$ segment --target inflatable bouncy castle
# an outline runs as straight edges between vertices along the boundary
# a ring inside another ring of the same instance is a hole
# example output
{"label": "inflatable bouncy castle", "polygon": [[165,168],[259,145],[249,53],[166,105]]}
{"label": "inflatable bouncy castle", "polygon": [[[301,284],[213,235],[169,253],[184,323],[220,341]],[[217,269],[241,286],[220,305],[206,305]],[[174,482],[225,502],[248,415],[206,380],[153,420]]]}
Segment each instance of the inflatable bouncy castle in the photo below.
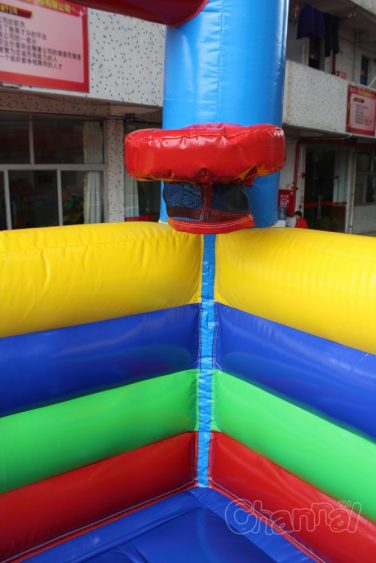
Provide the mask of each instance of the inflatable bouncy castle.
{"label": "inflatable bouncy castle", "polygon": [[280,128],[287,10],[287,0],[213,0],[203,1],[89,0],[81,3],[167,24],[164,130],[136,132],[126,139],[126,164],[135,178],[164,180],[163,224],[136,223],[21,230],[0,234],[0,561],[209,563],[294,562],[375,563],[376,551],[376,241],[369,238],[305,230],[265,228],[275,223],[278,171],[283,164],[283,134]]}

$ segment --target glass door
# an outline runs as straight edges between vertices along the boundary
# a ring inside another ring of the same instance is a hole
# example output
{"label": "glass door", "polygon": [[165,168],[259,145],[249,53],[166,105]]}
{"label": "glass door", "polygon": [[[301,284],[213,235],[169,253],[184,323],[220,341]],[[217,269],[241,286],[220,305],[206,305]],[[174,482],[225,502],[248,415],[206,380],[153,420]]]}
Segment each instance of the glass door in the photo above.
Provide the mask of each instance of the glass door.
{"label": "glass door", "polygon": [[6,212],[5,194],[4,187],[4,176],[2,172],[0,172],[0,230],[4,230],[7,229]]}
{"label": "glass door", "polygon": [[26,170],[9,170],[9,187],[11,219],[13,229],[19,229],[33,227],[38,227],[55,226],[59,225],[58,195],[57,186],[57,172],[54,170],[34,171]]}
{"label": "glass door", "polygon": [[306,157],[304,214],[310,228],[329,231],[344,232],[346,215],[348,174],[348,149],[332,145],[325,145],[317,144],[307,146]]}

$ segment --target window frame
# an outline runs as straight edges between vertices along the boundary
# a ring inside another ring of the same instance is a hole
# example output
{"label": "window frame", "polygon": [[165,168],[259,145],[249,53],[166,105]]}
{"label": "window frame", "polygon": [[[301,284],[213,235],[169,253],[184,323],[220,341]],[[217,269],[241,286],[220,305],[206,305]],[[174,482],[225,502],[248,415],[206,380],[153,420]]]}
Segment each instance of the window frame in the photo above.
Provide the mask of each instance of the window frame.
{"label": "window frame", "polygon": [[16,171],[55,171],[57,176],[57,192],[58,210],[59,226],[64,226],[63,221],[62,182],[61,172],[101,172],[103,180],[103,213],[104,221],[106,221],[108,213],[106,202],[107,168],[107,163],[106,159],[107,153],[106,125],[103,119],[75,117],[69,116],[55,116],[43,114],[39,117],[46,118],[55,118],[63,120],[67,118],[79,121],[96,121],[102,123],[103,133],[103,164],[35,164],[35,158],[33,128],[33,123],[37,116],[32,115],[28,115],[28,121],[29,151],[30,162],[25,164],[0,164],[0,171],[3,175],[6,222],[7,230],[12,230],[11,204],[10,197],[9,172]]}
{"label": "window frame", "polygon": [[[368,86],[369,82],[369,78],[370,66],[371,58],[364,54],[361,54],[360,66],[360,70],[359,83],[364,86]],[[363,70],[364,71],[364,75],[362,75]]]}
{"label": "window frame", "polygon": [[[376,201],[366,201],[367,197],[367,186],[369,177],[372,177],[376,179],[376,150],[366,151],[359,146],[357,151],[356,158],[357,160],[358,154],[367,153],[371,156],[370,162],[371,162],[369,171],[357,171],[357,161],[356,163],[355,188],[357,184],[359,179],[361,179],[363,184],[362,191],[361,203],[355,203],[355,207],[361,207],[365,206],[376,205]],[[358,198],[355,190],[354,197],[355,202]]]}

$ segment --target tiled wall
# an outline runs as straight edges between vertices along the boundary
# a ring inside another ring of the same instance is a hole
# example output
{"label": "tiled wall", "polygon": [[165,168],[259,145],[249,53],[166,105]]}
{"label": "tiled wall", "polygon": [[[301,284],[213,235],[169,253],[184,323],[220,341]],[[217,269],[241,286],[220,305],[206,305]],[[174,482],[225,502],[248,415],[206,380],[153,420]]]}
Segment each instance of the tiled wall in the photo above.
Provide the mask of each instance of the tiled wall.
{"label": "tiled wall", "polygon": [[90,10],[89,15],[90,76],[90,97],[149,105],[162,105],[163,62],[165,29],[163,26],[119,15]]}
{"label": "tiled wall", "polygon": [[108,120],[106,123],[106,161],[108,165],[107,171],[106,186],[107,217],[110,222],[124,221],[124,168],[123,143],[124,133],[122,120]]}
{"label": "tiled wall", "polygon": [[49,94],[48,91],[43,91],[43,96],[31,90],[21,89],[23,90],[8,90],[0,91],[0,111],[13,111],[25,113],[50,113],[60,115],[94,116],[103,116],[109,114],[109,108],[102,104],[100,105],[94,101],[85,98],[61,96]]}

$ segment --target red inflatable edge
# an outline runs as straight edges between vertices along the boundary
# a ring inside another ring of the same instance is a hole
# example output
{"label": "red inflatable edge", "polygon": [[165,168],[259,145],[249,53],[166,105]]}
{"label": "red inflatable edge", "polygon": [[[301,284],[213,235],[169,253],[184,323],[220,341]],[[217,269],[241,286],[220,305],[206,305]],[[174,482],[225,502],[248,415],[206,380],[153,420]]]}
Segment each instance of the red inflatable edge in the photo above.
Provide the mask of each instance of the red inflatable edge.
{"label": "red inflatable edge", "polygon": [[195,481],[196,433],[191,432],[178,435],[123,454],[11,491],[0,496],[0,514],[1,528],[0,561],[34,555],[42,545],[46,549],[52,545],[48,542],[58,543],[72,537],[77,529],[81,534],[114,516],[121,517],[132,508],[192,486]]}
{"label": "red inflatable edge", "polygon": [[255,177],[268,175],[281,169],[285,162],[285,137],[282,129],[273,125],[267,124],[248,126],[222,124],[201,124],[172,130],[154,129],[143,129],[134,131],[125,137],[125,163],[128,173],[138,180],[151,180],[158,181],[195,183],[201,185],[215,183],[230,183],[237,182],[251,185]]}
{"label": "red inflatable edge", "polygon": [[138,18],[144,20],[167,25],[176,26],[180,25],[188,21],[197,15],[204,7],[208,0],[185,0],[182,2],[170,0],[170,2],[154,0],[151,3],[150,0],[75,0],[75,3],[89,8],[111,12]]}
{"label": "red inflatable edge", "polygon": [[241,229],[250,228],[256,226],[252,215],[241,217],[233,220],[229,220],[217,223],[193,222],[180,219],[168,218],[168,224],[177,231],[190,233],[193,234],[226,234]]}
{"label": "red inflatable edge", "polygon": [[352,563],[356,560],[365,563],[374,563],[376,559],[376,524],[353,511],[338,501],[333,499],[302,480],[223,433],[213,432],[211,444],[210,475],[212,487],[237,499],[242,505],[278,525],[279,531],[291,537],[307,548],[311,552],[326,561],[333,563]]}

